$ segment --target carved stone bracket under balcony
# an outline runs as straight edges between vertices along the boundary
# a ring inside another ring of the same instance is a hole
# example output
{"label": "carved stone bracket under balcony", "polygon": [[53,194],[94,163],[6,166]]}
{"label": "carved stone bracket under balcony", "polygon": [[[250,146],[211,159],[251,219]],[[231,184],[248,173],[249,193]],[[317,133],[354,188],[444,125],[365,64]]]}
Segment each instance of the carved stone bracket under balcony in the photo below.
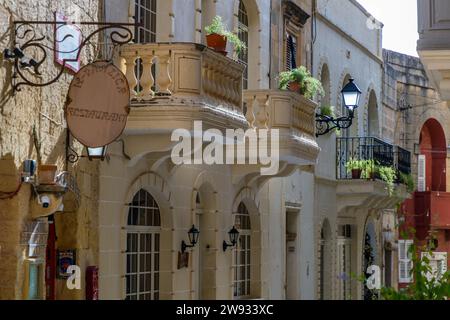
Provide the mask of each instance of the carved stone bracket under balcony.
{"label": "carved stone bracket under balcony", "polygon": [[361,179],[359,180],[339,180],[337,187],[337,211],[339,215],[347,209],[363,208],[370,209],[394,209],[397,203],[405,200],[411,197],[409,193],[407,193],[405,185],[397,185],[392,195],[390,195],[387,189],[387,185],[383,181],[375,180],[369,180]]}

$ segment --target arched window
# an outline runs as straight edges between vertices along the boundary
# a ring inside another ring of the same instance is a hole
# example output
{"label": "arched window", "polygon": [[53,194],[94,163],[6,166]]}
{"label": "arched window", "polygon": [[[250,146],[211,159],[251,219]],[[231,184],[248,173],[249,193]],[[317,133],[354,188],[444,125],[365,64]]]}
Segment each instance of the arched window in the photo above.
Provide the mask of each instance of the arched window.
{"label": "arched window", "polygon": [[[238,21],[238,36],[241,41],[249,48],[249,27],[247,11],[245,6],[242,0],[239,2]],[[245,65],[245,70],[243,76],[243,89],[248,89],[248,50],[244,50],[239,53],[238,58],[239,62]]]}
{"label": "arched window", "polygon": [[235,215],[235,226],[239,231],[239,238],[235,252],[234,267],[234,297],[242,298],[250,296],[251,292],[250,290],[251,274],[251,263],[250,259],[251,255],[251,226],[249,213],[245,205],[241,202],[238,207],[238,211]]}
{"label": "arched window", "polygon": [[142,25],[135,28],[135,43],[143,43],[156,42],[156,0],[135,0],[135,20]]}
{"label": "arched window", "polygon": [[160,246],[160,237],[161,227],[159,206],[151,195],[146,191],[142,189],[137,192],[129,206],[127,226],[127,237],[126,260],[127,265],[126,276],[126,300],[155,300],[159,299],[159,294]]}

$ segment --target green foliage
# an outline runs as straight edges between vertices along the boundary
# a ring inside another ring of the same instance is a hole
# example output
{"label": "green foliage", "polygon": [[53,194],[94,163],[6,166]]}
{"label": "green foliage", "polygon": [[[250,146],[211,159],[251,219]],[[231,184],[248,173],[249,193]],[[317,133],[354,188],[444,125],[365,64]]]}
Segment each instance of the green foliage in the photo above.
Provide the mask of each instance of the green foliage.
{"label": "green foliage", "polygon": [[234,49],[238,55],[242,52],[245,52],[247,48],[244,42],[242,42],[236,34],[227,30],[227,29],[223,23],[222,18],[219,16],[215,16],[211,24],[205,27],[205,31],[207,35],[214,34],[218,34],[223,36],[227,38],[234,46]]}
{"label": "green foliage", "polygon": [[278,77],[279,81],[279,88],[282,90],[288,90],[290,82],[298,83],[300,87],[300,93],[306,97],[306,98],[311,99],[317,94],[324,95],[324,90],[320,81],[312,76],[305,66],[300,66],[300,67],[287,71],[281,72]]}
{"label": "green foliage", "polygon": [[[414,282],[404,289],[396,290],[392,288],[381,288],[381,297],[386,300],[447,300],[450,296],[450,270],[439,276],[433,275],[429,257],[432,253],[429,248],[422,248],[418,250],[417,246],[414,243],[409,249],[409,253],[413,264],[411,274],[413,276]],[[421,258],[419,255],[419,251],[428,253]]]}
{"label": "green foliage", "polygon": [[346,162],[345,166],[347,170],[348,174],[349,173],[353,170],[357,170],[358,169],[363,170],[365,165],[366,160],[356,160],[352,158],[351,158]]}
{"label": "green foliage", "polygon": [[326,105],[320,107],[320,113],[322,116],[326,116],[334,118],[335,116],[335,108],[334,106]]}
{"label": "green foliage", "polygon": [[375,173],[377,172],[378,167],[377,163],[373,160],[365,160],[363,164],[363,167],[362,178],[369,179],[373,178]]}
{"label": "green foliage", "polygon": [[395,182],[397,178],[396,170],[392,167],[388,166],[378,166],[378,167],[377,171],[380,177],[387,185],[388,192],[390,196],[392,195],[394,190]]}
{"label": "green foliage", "polygon": [[407,174],[400,172],[399,174],[400,182],[406,185],[407,189],[408,192],[411,193],[415,191],[415,183],[413,178],[411,174]]}

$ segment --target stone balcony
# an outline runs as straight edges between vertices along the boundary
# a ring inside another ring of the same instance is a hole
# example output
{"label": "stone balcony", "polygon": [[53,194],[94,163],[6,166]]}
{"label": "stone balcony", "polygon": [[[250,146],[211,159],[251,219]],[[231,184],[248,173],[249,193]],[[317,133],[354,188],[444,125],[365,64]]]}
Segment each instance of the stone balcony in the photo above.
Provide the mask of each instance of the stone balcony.
{"label": "stone balcony", "polygon": [[294,92],[278,90],[244,90],[244,101],[246,108],[246,117],[251,127],[260,128],[275,129],[279,129],[279,147],[280,165],[281,171],[286,170],[287,175],[293,169],[299,166],[310,166],[315,164],[320,149],[316,141],[315,134],[315,110],[317,106],[314,102]]}
{"label": "stone balcony", "polygon": [[343,137],[336,139],[336,179],[338,180],[337,191],[337,208],[339,212],[357,209],[390,209],[394,208],[396,204],[410,197],[406,190],[406,186],[400,183],[400,179],[397,179],[393,192],[390,195],[386,184],[382,179],[377,172],[369,179],[360,175],[356,177],[346,167],[347,161],[352,160],[365,161],[372,160],[374,164],[395,168],[398,177],[402,174],[410,174],[411,170],[411,157],[410,152],[398,146],[392,145],[374,137]]}
{"label": "stone balcony", "polygon": [[[124,134],[124,139],[127,145],[127,152],[133,160],[137,156],[155,152],[167,154],[176,143],[169,140],[174,129],[183,129],[194,132],[194,121],[202,121],[203,131],[212,128],[221,130],[241,128],[245,129],[249,127],[243,113],[242,90],[243,65],[202,45],[191,43],[149,43],[147,44],[128,44],[121,47],[120,52],[120,67],[128,80],[131,96],[131,108]],[[150,135],[153,143],[145,143]]]}
{"label": "stone balcony", "polygon": [[418,21],[419,39],[417,45],[417,49],[422,62],[424,65],[431,82],[439,91],[443,100],[450,100],[450,1],[446,0],[418,0]]}
{"label": "stone balcony", "polygon": [[247,127],[242,111],[242,75],[244,68],[241,64],[214,51],[202,45],[190,43],[150,43],[148,44],[130,44],[122,46],[120,51],[121,67],[129,83],[132,101],[126,131],[152,131],[171,130],[175,128],[181,128],[192,129],[192,120],[202,120],[215,127],[221,127],[225,124],[229,127]]}

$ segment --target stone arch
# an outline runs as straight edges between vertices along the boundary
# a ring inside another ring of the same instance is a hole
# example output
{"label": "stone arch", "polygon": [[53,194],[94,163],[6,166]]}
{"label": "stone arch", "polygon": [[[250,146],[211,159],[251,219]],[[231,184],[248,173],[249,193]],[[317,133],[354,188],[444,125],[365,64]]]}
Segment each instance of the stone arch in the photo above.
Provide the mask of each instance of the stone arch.
{"label": "stone arch", "polygon": [[330,71],[327,63],[323,62],[321,65],[319,72],[321,82],[325,92],[325,94],[320,100],[320,105],[323,106],[331,105],[331,80]]}
{"label": "stone arch", "polygon": [[319,273],[318,276],[319,282],[318,289],[319,293],[318,298],[321,300],[331,300],[332,296],[332,246],[333,232],[329,221],[326,217],[322,222],[319,231],[319,258],[318,269]]}
{"label": "stone arch", "polygon": [[439,121],[434,118],[429,118],[424,123],[421,130],[419,140],[420,154],[425,155],[425,178],[426,190],[435,191],[446,191],[446,169],[447,147],[445,133],[443,127]]}
{"label": "stone arch", "polygon": [[380,136],[380,131],[381,123],[380,125],[379,107],[379,103],[378,98],[374,89],[374,86],[371,84],[368,89],[365,100],[364,107],[363,131],[367,136],[378,137]]}
{"label": "stone arch", "polygon": [[261,67],[261,18],[260,11],[256,0],[235,0],[233,8],[234,19],[233,24],[233,29],[236,34],[238,33],[239,19],[239,7],[241,2],[246,8],[248,19],[248,36],[249,40],[247,52],[248,58],[248,89],[256,89],[260,88],[260,83],[262,78],[260,65]]}
{"label": "stone arch", "polygon": [[[161,224],[160,241],[160,270],[159,274],[160,280],[160,290],[159,299],[172,299],[173,283],[172,270],[174,270],[173,259],[174,246],[173,233],[174,220],[171,202],[171,192],[168,183],[160,176],[153,172],[145,172],[138,176],[131,184],[125,198],[125,203],[130,204],[135,194],[142,189],[150,194],[154,199],[158,205],[160,213]],[[127,204],[123,210],[121,221],[122,228],[121,237],[121,252],[126,253],[127,230],[126,230],[129,208]],[[122,274],[126,274],[126,254],[123,254]],[[123,279],[121,292],[125,295],[125,290],[126,286],[125,279]]]}

